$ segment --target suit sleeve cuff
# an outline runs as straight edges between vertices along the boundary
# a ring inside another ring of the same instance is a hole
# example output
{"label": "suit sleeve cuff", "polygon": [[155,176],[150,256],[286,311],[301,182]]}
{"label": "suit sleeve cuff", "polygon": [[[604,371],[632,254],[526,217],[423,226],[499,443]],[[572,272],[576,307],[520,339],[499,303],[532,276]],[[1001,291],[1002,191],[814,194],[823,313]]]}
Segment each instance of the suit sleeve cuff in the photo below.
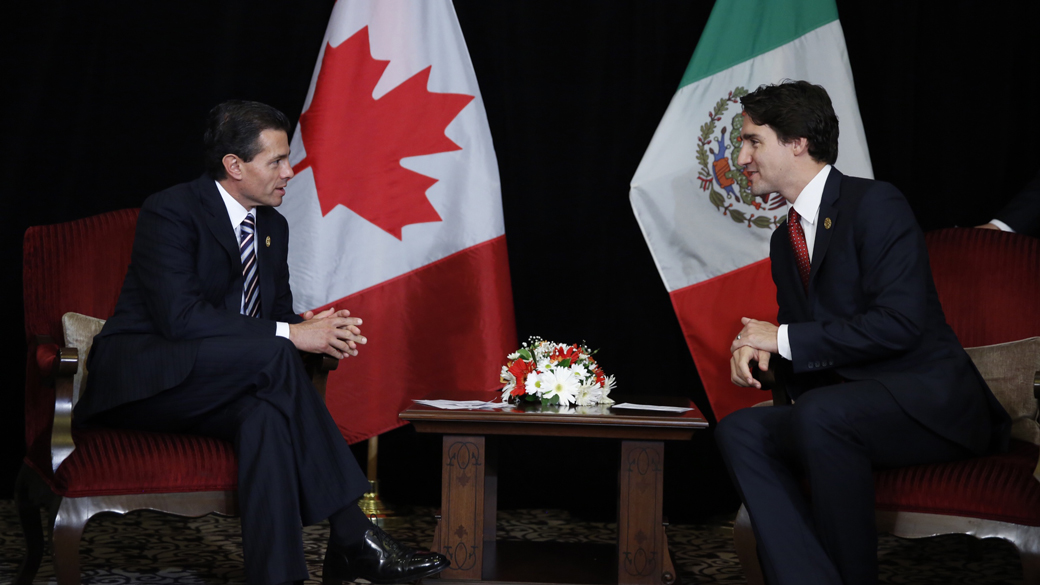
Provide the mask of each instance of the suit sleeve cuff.
{"label": "suit sleeve cuff", "polygon": [[283,338],[290,339],[290,328],[288,322],[276,322],[276,335]]}
{"label": "suit sleeve cuff", "polygon": [[1015,233],[1015,230],[1005,223],[997,219],[993,219],[989,222],[996,226],[1002,231]]}
{"label": "suit sleeve cuff", "polygon": [[777,336],[778,353],[785,359],[792,360],[792,354],[788,334],[788,325],[786,324],[779,325]]}

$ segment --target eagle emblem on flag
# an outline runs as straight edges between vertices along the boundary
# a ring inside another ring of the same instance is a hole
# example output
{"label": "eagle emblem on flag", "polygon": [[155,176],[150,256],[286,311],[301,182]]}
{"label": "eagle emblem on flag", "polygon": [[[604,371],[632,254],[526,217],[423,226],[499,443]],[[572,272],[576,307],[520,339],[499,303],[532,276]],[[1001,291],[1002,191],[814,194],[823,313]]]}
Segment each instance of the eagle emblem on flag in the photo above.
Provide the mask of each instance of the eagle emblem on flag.
{"label": "eagle emblem on flag", "polygon": [[709,200],[716,209],[736,223],[745,223],[748,228],[772,229],[782,223],[787,214],[780,211],[787,203],[777,192],[758,197],[753,195],[748,186],[748,178],[738,161],[741,145],[741,131],[743,119],[739,111],[731,118],[728,131],[724,124],[716,135],[717,124],[723,121],[730,104],[737,104],[740,98],[748,93],[746,89],[738,86],[725,97],[719,99],[710,113],[708,121],[701,125],[697,144],[696,159],[700,166],[698,177],[701,190],[708,193]]}

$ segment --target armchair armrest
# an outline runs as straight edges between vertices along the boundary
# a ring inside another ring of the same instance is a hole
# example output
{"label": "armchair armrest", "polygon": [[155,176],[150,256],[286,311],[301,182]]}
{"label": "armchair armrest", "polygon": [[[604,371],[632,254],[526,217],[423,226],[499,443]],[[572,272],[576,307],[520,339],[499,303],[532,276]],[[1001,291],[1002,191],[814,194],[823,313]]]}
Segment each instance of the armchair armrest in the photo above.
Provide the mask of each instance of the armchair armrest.
{"label": "armchair armrest", "polygon": [[771,368],[767,371],[763,371],[758,368],[757,362],[751,362],[751,370],[753,378],[761,383],[763,389],[771,390],[773,398],[773,405],[783,405],[790,404],[791,401],[787,392],[783,374],[778,374],[777,369],[783,367],[780,365],[783,360],[778,354],[772,354],[770,361]]}
{"label": "armchair armrest", "polygon": [[[51,472],[55,472],[63,461],[74,451],[75,447],[72,435],[73,381],[79,365],[79,352],[77,348],[67,347],[58,347],[57,354],[50,371],[41,372],[45,381],[54,387],[54,409],[50,441],[51,461]],[[36,343],[38,347],[55,344],[54,340],[48,336],[37,336]]]}
{"label": "armchair armrest", "polygon": [[339,360],[324,354],[318,354],[306,352],[301,352],[307,374],[324,402],[325,397],[328,373],[338,367]]}

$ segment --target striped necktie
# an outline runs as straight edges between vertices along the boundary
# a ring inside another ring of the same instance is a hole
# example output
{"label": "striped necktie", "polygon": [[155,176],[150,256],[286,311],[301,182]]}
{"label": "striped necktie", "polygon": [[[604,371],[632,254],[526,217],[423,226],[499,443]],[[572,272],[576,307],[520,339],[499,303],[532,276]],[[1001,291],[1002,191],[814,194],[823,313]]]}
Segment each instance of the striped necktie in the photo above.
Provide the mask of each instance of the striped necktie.
{"label": "striped necktie", "polygon": [[249,213],[242,222],[240,228],[240,254],[243,271],[244,281],[241,308],[241,313],[253,317],[258,317],[260,309],[258,278],[255,248],[255,224],[253,214]]}

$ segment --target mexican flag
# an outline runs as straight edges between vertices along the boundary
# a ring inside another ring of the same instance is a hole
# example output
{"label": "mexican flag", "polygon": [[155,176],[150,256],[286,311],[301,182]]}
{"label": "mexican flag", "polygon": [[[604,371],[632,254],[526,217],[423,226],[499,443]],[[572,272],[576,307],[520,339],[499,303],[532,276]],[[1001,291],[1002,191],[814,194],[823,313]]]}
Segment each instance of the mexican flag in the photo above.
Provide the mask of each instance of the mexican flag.
{"label": "mexican flag", "polygon": [[740,148],[741,110],[739,98],[763,84],[776,84],[785,79],[807,80],[827,89],[840,123],[839,157],[835,166],[847,175],[872,178],[870,159],[857,104],[853,77],[834,0],[718,0],[677,90],[631,182],[630,201],[671,299],[716,418],[769,398],[762,390],[736,388],[729,380],[730,343],[741,328],[741,316],[776,322],[777,309],[768,256],[769,237],[787,215],[787,202],[776,193],[765,198],[752,196],[737,160]]}
{"label": "mexican flag", "polygon": [[292,138],[290,160],[296,173],[279,210],[290,222],[289,269],[296,311],[346,308],[363,320],[362,331],[368,339],[358,357],[345,359],[329,377],[326,403],[348,441],[362,440],[400,425],[397,415],[413,399],[448,390],[488,391],[488,400],[498,396],[500,370],[506,355],[517,347],[497,163],[479,89],[462,32],[450,0],[340,0],[333,10],[298,126]]}

